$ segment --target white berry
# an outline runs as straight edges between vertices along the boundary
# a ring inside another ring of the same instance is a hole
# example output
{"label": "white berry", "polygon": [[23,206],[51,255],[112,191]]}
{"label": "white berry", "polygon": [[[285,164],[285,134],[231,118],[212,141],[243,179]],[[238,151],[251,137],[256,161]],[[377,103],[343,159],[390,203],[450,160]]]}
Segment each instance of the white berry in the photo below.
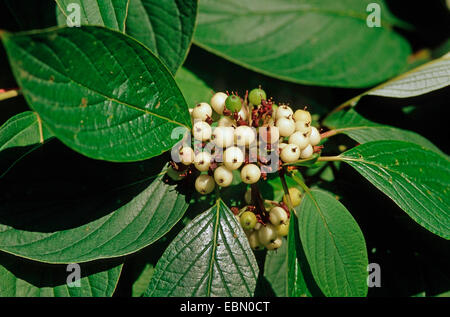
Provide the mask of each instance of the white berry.
{"label": "white berry", "polygon": [[181,163],[185,165],[189,165],[193,163],[195,155],[193,149],[190,147],[184,147],[180,150],[179,155],[180,153],[180,159]]}
{"label": "white berry", "polygon": [[288,106],[284,105],[280,105],[282,106],[279,106],[276,112],[276,119],[286,118],[287,119],[291,119],[293,114],[293,110]]}
{"label": "white berry", "polygon": [[288,217],[286,211],[281,207],[276,206],[271,209],[269,213],[269,219],[272,224],[276,226],[287,222],[288,221]]}
{"label": "white berry", "polygon": [[237,147],[229,147],[224,151],[223,158],[224,164],[228,169],[233,170],[234,170],[240,167],[244,161],[244,155],[241,150]]}
{"label": "white berry", "polygon": [[244,196],[244,199],[246,203],[250,205],[252,201],[251,194],[251,189],[249,188],[246,192]]}
{"label": "white berry", "polygon": [[250,247],[254,250],[261,249],[262,247],[261,243],[260,243],[258,235],[258,231],[254,231],[248,236],[248,240]]}
{"label": "white berry", "polygon": [[299,159],[301,152],[301,151],[298,146],[299,145],[293,144],[287,144],[283,149],[280,154],[281,160],[287,163],[291,163],[296,161]]}
{"label": "white berry", "polygon": [[194,164],[196,168],[200,171],[206,171],[209,169],[211,162],[211,155],[207,152],[201,152],[196,155],[195,154]]}
{"label": "white berry", "polygon": [[269,223],[264,226],[261,227],[259,231],[258,229],[258,236],[259,242],[263,245],[267,245],[273,241],[277,238],[276,227]]}
{"label": "white berry", "polygon": [[259,130],[259,134],[261,139],[266,143],[272,144],[277,142],[279,140],[280,136],[279,129],[276,127],[272,127],[268,126],[270,127],[260,127]]}
{"label": "white berry", "polygon": [[234,120],[227,116],[224,116],[219,119],[218,124],[219,127],[232,127],[234,124]]}
{"label": "white berry", "polygon": [[295,132],[295,122],[291,119],[281,118],[276,121],[276,127],[278,127],[280,136],[284,137],[288,137],[289,136],[293,133]]}
{"label": "white berry", "polygon": [[289,137],[289,143],[292,144],[296,144],[301,150],[307,147],[307,144],[308,146],[310,142],[309,137],[305,135],[305,134],[298,131],[294,133]]}
{"label": "white berry", "polygon": [[197,178],[195,182],[195,187],[198,192],[202,194],[207,194],[211,193],[214,189],[215,187],[215,183],[214,178],[206,174],[202,174],[197,177]]}
{"label": "white berry", "polygon": [[234,128],[230,127],[216,127],[213,132],[213,141],[217,146],[222,148],[231,146],[234,142]]}
{"label": "white berry", "polygon": [[313,148],[311,144],[308,145],[308,146],[301,151],[300,158],[305,159],[310,158],[313,154]]}
{"label": "white berry", "polygon": [[241,173],[241,178],[244,183],[249,184],[253,184],[257,182],[260,178],[261,174],[260,168],[257,165],[253,164],[247,164],[242,168]]}
{"label": "white berry", "polygon": [[281,247],[282,243],[282,238],[280,237],[278,237],[272,241],[268,244],[266,246],[267,249],[270,250],[275,250]]}
{"label": "white berry", "polygon": [[311,132],[311,128],[310,124],[304,121],[296,121],[295,123],[295,127],[296,131],[303,133],[305,133],[309,136]]}
{"label": "white berry", "polygon": [[200,141],[206,141],[210,139],[211,138],[212,130],[211,126],[207,123],[203,121],[196,121],[193,126],[193,134],[194,138]]}
{"label": "white berry", "polygon": [[195,119],[205,121],[207,118],[212,116],[212,109],[210,105],[207,103],[203,102],[198,104],[193,108],[192,117]]}
{"label": "white berry", "polygon": [[241,146],[247,146],[251,144],[255,141],[256,136],[255,135],[254,129],[248,126],[243,125],[236,128],[234,132],[234,137],[236,145]]}
{"label": "white berry", "polygon": [[301,121],[305,122],[309,124],[311,123],[311,115],[308,111],[304,110],[296,110],[293,117],[296,122],[300,122]]}
{"label": "white berry", "polygon": [[238,115],[242,118],[241,119],[245,121],[248,119],[248,111],[246,107],[244,105],[239,112],[238,111]]}
{"label": "white berry", "polygon": [[216,92],[211,99],[210,103],[215,112],[222,115],[225,107],[225,100],[227,99],[228,95],[222,92]]}
{"label": "white berry", "polygon": [[233,179],[233,175],[232,171],[231,171],[224,166],[220,166],[214,170],[214,178],[217,184],[222,187],[226,187],[230,185],[231,184]]}
{"label": "white berry", "polygon": [[320,133],[319,132],[317,128],[313,127],[311,127],[310,141],[312,145],[316,145],[320,143],[321,139]]}

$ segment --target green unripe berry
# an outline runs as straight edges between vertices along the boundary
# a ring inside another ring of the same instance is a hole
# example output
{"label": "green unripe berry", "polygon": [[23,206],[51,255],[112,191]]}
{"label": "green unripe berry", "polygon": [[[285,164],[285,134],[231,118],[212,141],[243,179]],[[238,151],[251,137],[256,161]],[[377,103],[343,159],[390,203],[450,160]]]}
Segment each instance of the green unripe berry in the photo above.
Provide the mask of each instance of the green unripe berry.
{"label": "green unripe berry", "polygon": [[254,228],[257,222],[257,220],[256,216],[253,212],[249,211],[245,211],[240,217],[240,222],[242,227],[246,230],[250,230]]}
{"label": "green unripe berry", "polygon": [[235,95],[229,95],[225,101],[225,104],[226,108],[232,112],[238,112],[240,111],[242,107],[242,103],[240,97],[239,97]]}
{"label": "green unripe berry", "polygon": [[249,94],[249,101],[254,105],[260,105],[262,100],[266,100],[267,99],[265,91],[259,88],[254,88],[256,89],[251,90]]}

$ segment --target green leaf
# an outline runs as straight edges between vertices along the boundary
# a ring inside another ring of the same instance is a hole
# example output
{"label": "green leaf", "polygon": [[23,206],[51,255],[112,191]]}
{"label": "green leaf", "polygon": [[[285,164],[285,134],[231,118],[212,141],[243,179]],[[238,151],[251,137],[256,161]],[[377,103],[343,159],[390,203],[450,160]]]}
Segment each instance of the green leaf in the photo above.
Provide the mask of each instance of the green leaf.
{"label": "green leaf", "polygon": [[447,53],[446,55],[418,67],[379,86],[369,91],[367,95],[374,95],[388,97],[401,98],[412,97],[424,94],[446,87],[450,85],[450,53]]}
{"label": "green leaf", "polygon": [[349,87],[366,87],[380,82],[398,74],[406,64],[406,60],[411,51],[408,42],[392,30],[392,23],[396,23],[383,1],[377,1],[381,7],[381,27],[368,28],[366,20],[369,13],[365,11],[371,0],[354,0],[338,1],[330,0],[313,2],[305,0],[294,1],[286,0],[277,1],[263,0],[252,0],[243,2],[238,0],[211,0],[199,2],[199,19],[194,39],[194,43],[207,50],[240,65],[269,76],[298,83],[328,86]]}
{"label": "green leaf", "polygon": [[428,230],[446,239],[450,239],[450,164],[449,159],[415,144],[399,141],[376,141],[363,144],[341,154],[338,158],[350,165],[375,186],[389,197],[413,219]]}
{"label": "green leaf", "polygon": [[228,207],[219,199],[215,206],[198,216],[189,223],[170,244],[157,264],[153,277],[144,296],[162,297],[167,296],[230,296],[234,297],[247,296],[253,296],[258,274],[258,267],[252,251],[242,228]]}
{"label": "green leaf", "polygon": [[331,195],[321,190],[313,189],[305,194],[299,209],[299,215],[298,222],[303,248],[314,278],[324,295],[331,297],[342,296],[358,297],[367,295],[367,273],[368,257],[364,237],[357,223],[345,207]]}
{"label": "green leaf", "polygon": [[67,0],[57,0],[59,8],[57,13],[59,26],[67,25],[67,17],[70,13],[67,9],[69,4],[74,3],[80,5],[81,11],[81,25],[95,25],[104,26],[127,34],[139,41],[159,57],[174,75],[178,69],[182,65],[189,49],[195,26],[197,10],[197,1],[167,0],[163,1],[153,0],[99,0],[95,1]]}
{"label": "green leaf", "polygon": [[301,258],[301,254],[303,253],[298,231],[297,217],[293,214],[289,224],[289,233],[286,240],[283,240],[282,246],[275,252],[267,252],[264,268],[264,275],[270,283],[277,297],[311,297],[311,293],[305,280],[304,274],[301,269],[306,270],[305,266],[308,263],[302,263]]}
{"label": "green leaf", "polygon": [[76,6],[80,8],[80,25],[91,25],[104,26],[111,29],[125,32],[125,24],[127,17],[127,12],[129,8],[130,0],[96,0],[92,1],[72,0],[55,0],[58,6],[57,15],[58,25],[63,26],[72,26],[72,21],[68,23],[71,13],[78,13],[74,9]]}
{"label": "green leaf", "polygon": [[[111,297],[115,289],[121,273],[122,267],[121,263],[94,262],[80,265],[80,287],[68,285],[67,281],[70,274],[74,273],[74,268],[67,267],[67,265],[49,265],[22,259],[11,255],[0,253],[0,297]],[[74,279],[69,279],[70,283]]]}
{"label": "green leaf", "polygon": [[65,144],[88,157],[112,161],[136,161],[150,158],[170,149],[179,139],[168,137],[175,128],[189,128],[191,124],[185,101],[172,76],[156,57],[143,46],[126,35],[100,27],[85,26],[80,28],[58,28],[12,35],[5,32],[2,37],[14,74],[30,107],[37,112],[48,129]]}
{"label": "green leaf", "polygon": [[212,96],[213,89],[209,86],[201,79],[192,72],[182,66],[175,77],[175,79],[182,92],[189,107],[192,108],[197,104],[201,102],[209,102]]}
{"label": "green leaf", "polygon": [[128,12],[128,16],[126,24],[126,33],[135,38],[146,46],[153,52],[166,64],[173,74],[175,74],[186,58],[194,32],[197,12],[197,0],[186,1],[180,0],[131,0]]}
{"label": "green leaf", "polygon": [[132,289],[132,296],[135,297],[139,297],[143,295],[146,290],[148,286],[152,276],[153,276],[154,268],[153,264],[147,263],[141,273],[137,279],[133,284]]}
{"label": "green leaf", "polygon": [[381,140],[397,140],[415,143],[442,155],[444,155],[444,153],[427,139],[416,133],[386,125],[379,124],[366,119],[359,114],[353,109],[347,111],[343,110],[332,114],[322,123],[329,128],[336,129],[336,133],[342,133],[347,135],[351,138],[360,143],[364,143]]}
{"label": "green leaf", "polygon": [[[133,253],[154,242],[167,233],[181,218],[188,207],[187,198],[176,190],[176,186],[168,184],[159,176],[150,183],[145,190],[128,199],[147,182],[134,183],[134,190],[128,189],[124,195],[119,190],[111,191],[103,190],[103,194],[98,194],[85,200],[81,197],[73,198],[67,198],[67,193],[61,193],[61,198],[48,201],[24,199],[18,202],[16,196],[7,200],[0,206],[0,250],[23,257],[43,262],[54,263],[79,263],[104,258],[116,257]],[[48,182],[40,186],[50,186]]]}
{"label": "green leaf", "polygon": [[22,147],[42,143],[53,135],[42,125],[36,112],[26,111],[27,112],[20,113],[12,117],[3,124],[0,128],[0,152],[8,148],[17,147]]}

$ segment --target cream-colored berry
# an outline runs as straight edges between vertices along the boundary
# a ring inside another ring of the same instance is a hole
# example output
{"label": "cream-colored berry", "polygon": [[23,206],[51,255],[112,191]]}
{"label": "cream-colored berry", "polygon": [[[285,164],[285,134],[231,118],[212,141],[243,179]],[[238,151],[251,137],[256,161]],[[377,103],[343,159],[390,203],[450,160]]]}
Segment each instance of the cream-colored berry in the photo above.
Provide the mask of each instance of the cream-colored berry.
{"label": "cream-colored berry", "polygon": [[196,179],[195,183],[195,187],[198,192],[202,194],[208,194],[212,192],[214,190],[215,186],[215,182],[212,176],[210,176],[206,174],[200,174]]}
{"label": "cream-colored berry", "polygon": [[295,122],[291,119],[287,119],[283,117],[284,118],[277,119],[276,123],[276,127],[278,127],[280,136],[284,137],[288,137],[293,133],[295,132]]}
{"label": "cream-colored berry", "polygon": [[293,116],[295,121],[298,122],[305,122],[310,124],[311,122],[311,116],[310,112],[309,112],[305,110],[296,110]]}
{"label": "cream-colored berry", "polygon": [[235,123],[234,120],[227,116],[223,116],[219,119],[218,124],[218,126],[221,127],[233,127]]}
{"label": "cream-colored berry", "polygon": [[297,132],[300,132],[308,135],[308,137],[311,133],[311,125],[308,123],[304,121],[296,121],[295,124],[295,128]]}
{"label": "cream-colored berry", "polygon": [[276,206],[271,209],[269,213],[269,219],[272,224],[276,226],[287,222],[288,218],[288,216],[285,210],[281,207]]}
{"label": "cream-colored berry", "polygon": [[311,131],[310,138],[311,145],[318,145],[320,143],[321,139],[320,133],[319,132],[317,128],[313,127],[311,127]]}
{"label": "cream-colored berry", "polygon": [[230,185],[231,184],[233,179],[233,175],[232,171],[231,171],[224,166],[220,166],[215,169],[214,174],[214,178],[217,184],[222,187],[226,187]]}
{"label": "cream-colored berry", "polygon": [[263,247],[259,240],[258,233],[258,231],[253,231],[248,237],[248,241],[250,246],[253,250],[257,250],[262,248]]}
{"label": "cream-colored berry", "polygon": [[225,107],[225,100],[227,99],[228,95],[222,92],[216,92],[211,99],[210,103],[215,112],[222,115]]}
{"label": "cream-colored berry", "polygon": [[248,110],[246,106],[243,106],[239,112],[238,111],[238,115],[242,118],[241,119],[245,121],[248,119]]}
{"label": "cream-colored berry", "polygon": [[289,137],[289,143],[291,144],[295,144],[302,150],[308,146],[310,142],[309,137],[302,133],[298,131],[294,133]]}
{"label": "cream-colored berry", "polygon": [[203,121],[196,121],[193,126],[192,130],[194,138],[198,140],[203,142],[208,140],[211,138],[212,130],[211,126],[207,123]]}
{"label": "cream-colored berry", "polygon": [[308,146],[301,151],[300,158],[305,159],[310,158],[313,154],[313,148],[311,144],[308,145]]}
{"label": "cream-colored berry", "polygon": [[241,178],[244,183],[249,184],[253,184],[257,182],[260,178],[261,174],[260,168],[257,165],[253,164],[247,164],[242,168],[241,173]]}
{"label": "cream-colored berry", "polygon": [[181,163],[185,165],[189,165],[193,163],[194,161],[195,155],[193,149],[190,147],[184,147],[180,150],[179,155],[180,153],[180,159]]}
{"label": "cream-colored berry", "polygon": [[269,126],[267,127],[260,127],[258,131],[259,131],[259,135],[262,140],[266,143],[273,144],[279,141],[280,135],[278,127]]}
{"label": "cream-colored berry", "polygon": [[[292,207],[297,207],[301,202],[301,198],[302,194],[301,191],[294,187],[290,187],[288,190],[289,195],[292,205]],[[283,202],[287,205],[289,205],[288,201],[288,197],[289,196],[285,195],[283,197]]]}
{"label": "cream-colored berry", "polygon": [[257,232],[258,232],[258,236],[259,242],[263,245],[267,245],[273,241],[277,238],[277,235],[275,227],[270,223],[266,224],[266,225],[261,227]]}
{"label": "cream-colored berry", "polygon": [[220,126],[215,128],[212,134],[213,136],[213,141],[217,146],[222,148],[231,146],[234,142],[234,128],[232,127],[220,127]]}
{"label": "cream-colored berry", "polygon": [[207,118],[212,116],[212,109],[210,105],[207,103],[203,102],[198,104],[193,108],[192,116],[194,119],[199,120],[205,121]]}
{"label": "cream-colored berry", "polygon": [[282,143],[278,143],[280,144],[278,145],[280,150],[283,150],[288,144],[283,142]]}
{"label": "cream-colored berry", "polygon": [[286,163],[291,163],[296,161],[299,159],[301,152],[300,148],[295,144],[288,144],[288,145],[284,147],[280,154],[281,159]]}
{"label": "cream-colored berry", "polygon": [[283,237],[283,236],[287,236],[289,232],[289,220],[287,223],[283,223],[275,227],[276,229],[277,235]]}
{"label": "cream-colored berry", "polygon": [[243,125],[236,128],[234,132],[234,137],[236,145],[241,146],[247,146],[251,144],[255,141],[256,137],[254,129],[248,126]]}
{"label": "cream-colored berry", "polygon": [[224,164],[228,169],[233,170],[237,169],[241,166],[244,161],[244,155],[242,151],[237,147],[229,147],[224,151],[223,158]]}
{"label": "cream-colored berry", "polygon": [[211,162],[211,157],[210,153],[206,152],[199,152],[196,156],[195,154],[194,164],[196,168],[200,171],[206,171],[209,169]]}
{"label": "cream-colored berry", "polygon": [[278,107],[276,113],[276,119],[286,118],[287,119],[291,119],[293,114],[293,110],[288,106],[284,105],[282,105]]}
{"label": "cream-colored berry", "polygon": [[275,250],[281,247],[282,245],[282,238],[280,237],[278,237],[272,241],[268,244],[266,246],[267,249],[270,250]]}

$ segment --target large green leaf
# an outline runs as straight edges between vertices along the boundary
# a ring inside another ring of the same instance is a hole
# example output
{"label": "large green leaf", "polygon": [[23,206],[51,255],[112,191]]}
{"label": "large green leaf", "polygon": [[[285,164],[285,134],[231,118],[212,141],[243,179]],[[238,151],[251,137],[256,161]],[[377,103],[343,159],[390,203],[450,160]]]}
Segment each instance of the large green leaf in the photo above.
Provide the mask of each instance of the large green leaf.
{"label": "large green leaf", "polygon": [[182,66],[176,75],[175,79],[182,92],[189,107],[192,108],[197,104],[201,102],[205,102],[209,103],[212,96],[213,89],[209,86],[201,79],[194,73],[183,67]]}
{"label": "large green leaf", "polygon": [[80,24],[85,25],[91,25],[104,26],[114,30],[125,31],[125,24],[129,8],[130,0],[96,0],[92,1],[74,0],[55,0],[59,9],[57,12],[58,25],[65,26],[71,22],[67,23],[68,17],[70,18],[71,13],[78,13],[74,10],[75,6],[80,8]]}
{"label": "large green leaf", "polygon": [[301,256],[303,253],[299,235],[297,218],[294,214],[290,220],[289,229],[289,233],[286,240],[284,240],[282,246],[275,252],[267,252],[264,268],[264,275],[271,285],[275,293],[279,297],[310,297],[311,293],[309,289],[302,270],[306,270],[305,263],[301,263]]}
{"label": "large green leaf", "polygon": [[413,219],[428,230],[446,239],[450,239],[450,161],[444,157],[416,144],[399,141],[376,141],[363,144],[341,154],[338,158],[350,165],[375,186],[389,197]]}
{"label": "large green leaf", "polygon": [[[188,206],[188,198],[182,193],[181,184],[173,185],[164,181],[165,177],[157,175],[165,157],[158,157],[138,166],[125,166],[98,161],[88,162],[81,160],[80,166],[63,156],[70,165],[60,167],[51,162],[58,175],[54,176],[48,169],[43,173],[45,178],[38,174],[35,178],[28,170],[24,176],[9,175],[9,178],[0,184],[2,204],[0,206],[0,250],[23,257],[43,262],[56,263],[84,262],[104,258],[117,257],[135,252],[156,241],[168,232],[182,217]],[[30,183],[18,187],[15,183],[25,182],[27,178]],[[74,175],[63,169],[75,169]],[[101,176],[105,179],[95,179]]]}
{"label": "large green leaf", "polygon": [[97,0],[93,1],[69,0],[56,0],[59,7],[57,14],[59,26],[65,26],[67,22],[68,6],[73,3],[80,5],[81,25],[98,25],[103,26],[126,33],[146,46],[163,61],[174,75],[183,63],[188,51],[194,31],[197,11],[197,0],[192,1],[172,0]]}
{"label": "large green leaf", "polygon": [[344,110],[334,113],[327,117],[323,124],[330,128],[336,129],[336,133],[342,133],[347,135],[351,138],[360,143],[365,143],[380,140],[397,140],[415,143],[442,155],[444,153],[428,140],[420,135],[416,133],[386,125],[379,124],[366,119],[359,114],[355,110],[351,109],[347,111]]}
{"label": "large green leaf", "polygon": [[[80,265],[80,272],[81,276],[79,288],[75,285],[71,287],[66,283],[69,275],[74,272],[74,268],[68,268],[67,265],[48,265],[36,262],[26,260],[2,253],[0,253],[0,297],[107,297],[112,296],[117,284],[122,268],[122,264],[118,263],[94,262]],[[70,283],[74,279],[69,279]]]}
{"label": "large green leaf", "polygon": [[253,296],[258,274],[258,267],[252,251],[242,228],[228,207],[219,199],[212,208],[193,219],[179,234],[168,247],[157,264],[151,281],[145,295],[154,297],[175,296],[187,297],[192,296]]}
{"label": "large green leaf", "polygon": [[248,1],[232,0],[211,0],[199,2],[199,20],[194,39],[194,43],[216,54],[245,67],[278,78],[299,83],[345,87],[363,87],[372,85],[387,79],[399,73],[406,64],[406,59],[410,52],[410,47],[406,40],[393,31],[392,25],[395,21],[382,1],[377,1],[381,6],[381,27],[370,28],[366,24],[366,19],[369,13],[365,11],[371,0],[321,1],[293,0],[252,0]]}
{"label": "large green leaf", "polygon": [[89,157],[113,161],[134,161],[150,158],[170,149],[178,140],[170,137],[172,130],[178,127],[188,128],[191,124],[185,101],[172,76],[156,57],[142,45],[126,35],[100,27],[85,26],[80,28],[58,28],[12,35],[4,32],[2,39],[9,57],[14,74],[28,103],[39,115],[44,123],[55,136],[70,147]]}
{"label": "large green leaf", "polygon": [[354,297],[367,296],[367,273],[368,257],[364,237],[357,223],[345,207],[331,195],[321,190],[314,189],[307,191],[300,206],[298,220],[301,240],[303,248],[314,278],[324,295],[332,297],[339,296],[349,296]]}
{"label": "large green leaf", "polygon": [[38,116],[35,112],[27,111],[16,115],[4,123],[0,128],[0,151],[14,147],[22,147],[42,143],[47,139],[51,137],[51,133],[42,125]]}
{"label": "large green leaf", "polygon": [[367,94],[388,97],[403,98],[416,96],[428,93],[432,91],[437,90],[450,85],[450,53],[447,53],[446,55],[418,67],[379,86],[369,91]]}

